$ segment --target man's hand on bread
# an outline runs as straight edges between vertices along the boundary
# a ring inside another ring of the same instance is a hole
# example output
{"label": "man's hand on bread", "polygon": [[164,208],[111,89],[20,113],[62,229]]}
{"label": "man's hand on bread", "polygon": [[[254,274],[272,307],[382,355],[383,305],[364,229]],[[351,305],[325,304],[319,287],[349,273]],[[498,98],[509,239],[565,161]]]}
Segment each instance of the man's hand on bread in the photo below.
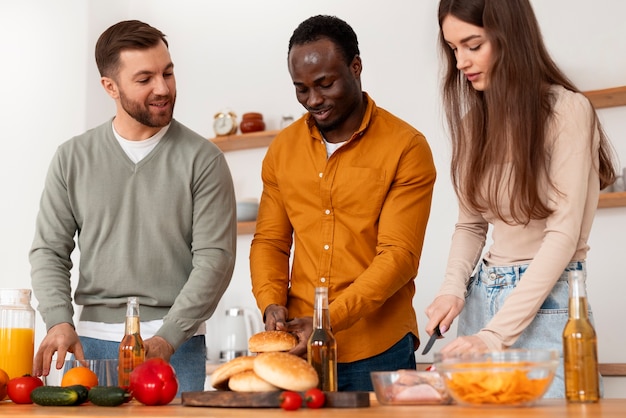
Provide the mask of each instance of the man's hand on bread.
{"label": "man's hand on bread", "polygon": [[266,307],[264,318],[266,331],[273,331],[275,330],[286,331],[296,336],[298,340],[298,344],[294,348],[289,351],[289,353],[306,358],[307,354],[307,346],[308,340],[312,332],[312,317],[306,317],[296,318],[287,322],[288,311],[286,307],[277,304],[273,304]]}
{"label": "man's hand on bread", "polygon": [[288,312],[287,307],[275,304],[272,304],[267,307],[264,314],[265,330],[268,331],[281,330],[285,330],[286,319]]}
{"label": "man's hand on bread", "polygon": [[301,318],[296,318],[286,323],[286,327],[278,329],[283,330],[291,333],[297,337],[298,343],[289,353],[306,358],[307,354],[307,344],[313,329],[312,324],[312,317],[299,317]]}

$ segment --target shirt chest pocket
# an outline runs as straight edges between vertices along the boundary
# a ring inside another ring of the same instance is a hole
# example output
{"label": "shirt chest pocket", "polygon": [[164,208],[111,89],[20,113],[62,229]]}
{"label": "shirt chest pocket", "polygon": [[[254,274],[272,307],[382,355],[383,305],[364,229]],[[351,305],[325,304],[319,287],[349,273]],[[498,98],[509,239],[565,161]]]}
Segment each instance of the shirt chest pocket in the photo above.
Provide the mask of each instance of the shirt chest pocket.
{"label": "shirt chest pocket", "polygon": [[387,188],[385,177],[385,170],[376,168],[349,167],[340,169],[333,182],[331,195],[333,207],[336,212],[342,212],[348,215],[361,216],[376,216],[380,213],[386,192]]}

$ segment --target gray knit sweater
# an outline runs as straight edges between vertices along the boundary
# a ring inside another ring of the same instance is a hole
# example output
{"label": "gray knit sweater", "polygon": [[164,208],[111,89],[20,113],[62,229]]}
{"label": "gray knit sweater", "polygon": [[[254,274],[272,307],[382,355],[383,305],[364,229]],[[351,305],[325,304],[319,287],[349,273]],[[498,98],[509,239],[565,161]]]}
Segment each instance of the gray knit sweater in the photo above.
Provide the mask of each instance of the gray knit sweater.
{"label": "gray knit sweater", "polygon": [[224,156],[214,144],[174,120],[166,134],[152,151],[136,165],[128,158],[114,136],[110,121],[66,142],[59,147],[49,168],[36,225],[36,233],[30,254],[32,285],[42,317],[48,329],[61,322],[72,323],[73,310],[70,284],[71,254],[75,246],[75,236],[80,250],[79,278],[74,297],[76,304],[83,306],[81,320],[117,323],[124,321],[127,296],[139,296],[141,320],[164,319],[164,324],[157,333],[177,348],[194,334],[200,324],[212,314],[230,281],[234,266],[236,245],[236,208],[232,178]]}

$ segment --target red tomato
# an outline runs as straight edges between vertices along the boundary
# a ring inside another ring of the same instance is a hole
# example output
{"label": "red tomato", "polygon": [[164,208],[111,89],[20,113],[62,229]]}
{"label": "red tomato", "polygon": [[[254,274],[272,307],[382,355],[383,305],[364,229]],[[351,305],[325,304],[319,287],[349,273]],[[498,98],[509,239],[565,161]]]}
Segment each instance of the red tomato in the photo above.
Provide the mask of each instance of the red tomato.
{"label": "red tomato", "polygon": [[323,407],[325,403],[325,396],[324,392],[317,388],[313,388],[306,391],[304,395],[304,400],[307,407],[308,408],[314,409]]}
{"label": "red tomato", "polygon": [[15,403],[20,404],[31,404],[33,403],[30,397],[31,392],[37,387],[43,386],[42,380],[36,377],[28,375],[23,375],[25,376],[10,379],[7,385],[7,390],[9,398]]}
{"label": "red tomato", "polygon": [[178,381],[174,369],[168,362],[161,358],[152,358],[145,361],[134,369],[130,375],[130,390],[135,399],[146,405],[164,405],[170,403],[175,397],[178,390]]}
{"label": "red tomato", "polygon": [[302,398],[299,393],[292,391],[283,391],[280,396],[280,407],[285,410],[295,410],[299,409],[302,404]]}

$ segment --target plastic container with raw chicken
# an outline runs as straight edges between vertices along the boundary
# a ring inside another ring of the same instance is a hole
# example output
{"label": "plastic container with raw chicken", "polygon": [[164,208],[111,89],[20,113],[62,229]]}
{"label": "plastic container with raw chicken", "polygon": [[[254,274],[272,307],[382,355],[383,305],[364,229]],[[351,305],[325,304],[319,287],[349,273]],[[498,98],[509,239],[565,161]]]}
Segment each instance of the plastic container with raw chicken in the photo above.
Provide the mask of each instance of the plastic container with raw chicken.
{"label": "plastic container with raw chicken", "polygon": [[397,371],[371,372],[371,377],[377,399],[380,404],[387,405],[419,405],[448,404],[453,401],[447,390],[443,380],[439,373],[435,371],[399,370]]}

